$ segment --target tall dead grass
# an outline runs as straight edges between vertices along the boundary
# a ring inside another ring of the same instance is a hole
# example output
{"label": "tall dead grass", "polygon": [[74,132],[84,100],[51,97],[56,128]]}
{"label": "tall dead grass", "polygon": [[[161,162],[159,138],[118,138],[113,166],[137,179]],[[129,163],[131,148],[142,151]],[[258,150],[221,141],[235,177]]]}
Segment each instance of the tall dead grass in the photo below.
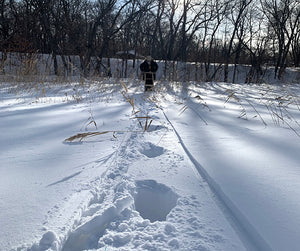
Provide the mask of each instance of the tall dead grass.
{"label": "tall dead grass", "polygon": [[[259,95],[256,99],[256,102],[251,102],[249,97],[245,97],[244,95],[240,95],[236,90],[229,89],[224,93],[228,94],[226,96],[225,104],[231,100],[239,104],[241,111],[238,117],[248,120],[247,114],[254,111],[257,115],[253,117],[258,117],[265,126],[267,126],[267,122],[266,114],[261,114],[256,106],[263,105],[267,110],[270,118],[274,125],[279,126],[283,126],[285,125],[289,128],[300,138],[299,128],[300,130],[300,124],[296,118],[292,114],[291,110],[290,110],[292,106],[300,112],[299,97],[291,94],[288,90],[288,86],[280,86],[279,90],[275,90],[276,86],[267,85],[259,91],[258,90]],[[247,104],[248,104],[252,111],[247,110]]]}

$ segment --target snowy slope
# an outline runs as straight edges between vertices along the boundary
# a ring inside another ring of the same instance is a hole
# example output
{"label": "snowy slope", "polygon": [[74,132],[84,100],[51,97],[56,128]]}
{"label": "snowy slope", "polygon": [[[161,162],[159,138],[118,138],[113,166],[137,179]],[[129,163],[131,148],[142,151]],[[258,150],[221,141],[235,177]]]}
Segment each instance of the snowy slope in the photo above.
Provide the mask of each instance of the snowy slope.
{"label": "snowy slope", "polygon": [[[299,232],[300,212],[299,214],[300,204],[299,200],[300,194],[300,153],[299,122],[300,118],[299,107],[299,97],[295,92],[299,93],[299,86],[250,86],[218,84],[209,84],[197,88],[193,87],[189,90],[189,97],[186,96],[182,103],[187,107],[180,117],[174,111],[175,105],[165,104],[166,113],[180,137],[188,153],[195,161],[200,173],[204,175],[214,191],[228,207],[246,233],[249,239],[256,243],[258,248],[264,250],[297,250],[300,246]],[[226,102],[229,96],[228,89],[234,92],[235,100]],[[276,112],[286,121],[274,121]],[[275,109],[275,105],[269,100],[280,100],[279,108]],[[198,94],[204,99],[195,98]],[[243,113],[244,119],[238,118]]]}
{"label": "snowy slope", "polygon": [[[251,250],[259,249],[293,250],[300,246],[298,238],[300,217],[299,192],[299,153],[300,148],[299,125],[299,86],[251,86],[216,84],[191,84],[182,88],[175,83],[165,83],[157,88],[157,93],[145,94],[140,82],[126,82],[127,90],[116,80],[102,82],[92,83],[40,84],[21,90],[19,85],[14,86],[3,84],[0,93],[1,140],[0,149],[0,250],[83,250],[87,249],[116,250]],[[70,136],[89,131],[106,132],[100,135],[70,142],[64,140]],[[273,115],[278,111],[288,124],[283,124]],[[280,110],[274,104],[281,101]]]}

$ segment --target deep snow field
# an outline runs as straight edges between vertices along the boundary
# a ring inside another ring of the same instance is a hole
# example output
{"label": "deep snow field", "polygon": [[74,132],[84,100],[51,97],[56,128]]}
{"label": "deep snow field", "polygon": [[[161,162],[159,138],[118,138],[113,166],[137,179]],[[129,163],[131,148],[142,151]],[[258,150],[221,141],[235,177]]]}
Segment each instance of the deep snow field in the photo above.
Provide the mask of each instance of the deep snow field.
{"label": "deep snow field", "polygon": [[[143,83],[137,80],[106,79],[108,80],[58,83],[1,83],[0,94],[0,250],[62,250],[66,251],[87,250],[289,250],[299,250],[300,243],[300,84],[251,85],[216,83],[191,83],[157,82],[155,92],[143,93]],[[88,138],[89,131],[96,133]]]}

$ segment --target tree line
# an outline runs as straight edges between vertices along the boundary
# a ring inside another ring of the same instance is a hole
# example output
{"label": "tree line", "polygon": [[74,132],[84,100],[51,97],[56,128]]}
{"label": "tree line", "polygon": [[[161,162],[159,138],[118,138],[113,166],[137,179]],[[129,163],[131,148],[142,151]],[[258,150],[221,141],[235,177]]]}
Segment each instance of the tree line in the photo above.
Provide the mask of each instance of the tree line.
{"label": "tree line", "polygon": [[0,0],[0,48],[3,62],[8,52],[39,53],[51,54],[53,58],[55,71],[57,72],[57,57],[61,57],[66,66],[65,55],[79,55],[83,73],[88,76],[92,58],[96,64],[95,68],[100,70],[104,58],[115,57],[117,51],[125,51],[134,49],[139,54],[148,55],[161,60],[203,63],[208,81],[212,79],[221,66],[224,72],[224,81],[228,82],[228,67],[231,63],[236,66],[240,64],[247,64],[251,66],[249,73],[249,82],[254,76],[262,74],[264,64],[273,65],[275,69],[274,77],[280,80],[287,66],[300,67],[300,0]]}

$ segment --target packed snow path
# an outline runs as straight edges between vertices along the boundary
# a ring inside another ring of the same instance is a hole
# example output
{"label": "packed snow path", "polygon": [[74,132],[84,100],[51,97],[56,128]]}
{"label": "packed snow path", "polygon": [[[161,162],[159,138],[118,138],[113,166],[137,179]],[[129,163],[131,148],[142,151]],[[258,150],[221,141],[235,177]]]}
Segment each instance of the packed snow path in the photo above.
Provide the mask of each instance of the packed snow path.
{"label": "packed snow path", "polygon": [[[148,250],[292,250],[300,244],[297,235],[299,228],[299,160],[300,141],[293,130],[269,122],[265,106],[255,100],[266,87],[256,88],[230,85],[230,93],[226,84],[192,85],[185,89],[176,89],[178,85],[170,83],[157,93],[144,94],[141,87],[127,83],[128,91],[123,96],[114,84],[107,89],[116,88],[111,94],[98,90],[96,86],[71,86],[69,91],[59,85],[59,90],[36,99],[23,94],[18,99],[10,92],[2,90],[0,130],[7,132],[2,138],[0,159],[1,163],[0,250],[18,249],[23,250]],[[79,132],[94,131],[115,131],[75,142],[63,142],[63,139]],[[292,104],[293,118],[299,121],[299,110]],[[77,90],[70,98],[80,103],[73,103],[65,93]],[[248,118],[239,118],[241,111],[247,114]],[[296,129],[292,120],[289,125]],[[237,100],[226,100],[229,96]]]}

